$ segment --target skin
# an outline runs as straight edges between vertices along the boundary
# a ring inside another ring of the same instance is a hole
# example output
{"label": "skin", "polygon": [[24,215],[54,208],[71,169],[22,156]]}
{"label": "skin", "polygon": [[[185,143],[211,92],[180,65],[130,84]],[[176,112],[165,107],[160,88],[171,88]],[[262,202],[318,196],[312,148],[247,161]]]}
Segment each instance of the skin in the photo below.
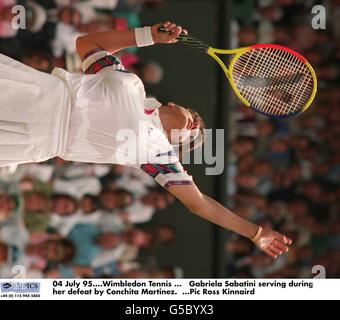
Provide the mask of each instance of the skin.
{"label": "skin", "polygon": [[102,207],[103,208],[107,210],[111,210],[117,208],[131,204],[133,200],[132,196],[128,194],[118,194],[113,191],[109,191],[107,192],[103,192],[103,193],[99,195],[99,200]]}
{"label": "skin", "polygon": [[0,264],[4,262],[6,262],[8,253],[8,248],[6,244],[0,242]]}
{"label": "skin", "polygon": [[11,198],[8,194],[0,194],[0,221],[5,220],[10,214],[14,207],[14,204]]}
{"label": "skin", "polygon": [[[170,186],[168,190],[171,193],[178,199],[193,213],[224,228],[228,229],[250,239],[255,236],[259,228],[259,226],[238,216],[208,196],[203,194],[195,184],[189,185],[178,185]],[[77,50],[80,56],[84,56],[88,52],[96,48],[100,47],[109,52],[114,53],[122,49],[136,46],[136,43],[134,30],[116,31],[101,32],[79,37],[76,42]],[[172,129],[192,129],[193,124],[190,121],[190,116],[185,109],[173,103],[160,107],[160,117],[164,128],[168,136]],[[254,242],[260,249],[273,258],[288,251],[290,245],[292,240],[279,233],[268,228],[264,228],[259,238]],[[188,33],[182,27],[168,21],[162,24],[158,24],[154,25],[151,30],[155,44],[172,44],[177,42],[176,39],[182,31]],[[158,33],[159,25],[163,25],[170,34],[166,33]]]}
{"label": "skin", "polygon": [[53,200],[52,208],[53,212],[57,213],[59,215],[67,215],[71,213],[75,212],[76,208],[76,204],[68,199],[66,198],[60,197]]}
{"label": "skin", "polygon": [[[194,121],[192,114],[186,109],[172,102],[169,102],[168,105],[159,107],[159,112],[160,118],[164,129],[167,134],[168,138],[171,143],[176,143],[179,141],[172,140],[176,138],[172,136],[172,130],[191,130],[197,128],[197,124]],[[181,140],[181,136],[179,139]]]}
{"label": "skin", "polygon": [[30,255],[35,255],[50,261],[54,261],[58,251],[58,243],[54,242],[46,242],[39,244],[35,245],[29,244],[25,249],[26,253]]}
{"label": "skin", "polygon": [[41,194],[32,192],[33,193],[26,194],[24,198],[25,202],[24,203],[26,212],[37,212],[42,211],[46,208],[47,204],[47,198],[42,195]]}

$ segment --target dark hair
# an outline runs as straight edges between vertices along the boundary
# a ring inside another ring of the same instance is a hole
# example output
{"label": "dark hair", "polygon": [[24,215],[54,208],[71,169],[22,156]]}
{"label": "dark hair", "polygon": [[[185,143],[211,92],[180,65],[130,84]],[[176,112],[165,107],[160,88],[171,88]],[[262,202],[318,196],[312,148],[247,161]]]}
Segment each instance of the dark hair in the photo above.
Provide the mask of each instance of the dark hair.
{"label": "dark hair", "polygon": [[20,59],[21,61],[26,58],[31,58],[35,56],[38,56],[40,60],[41,60],[45,59],[48,63],[48,69],[45,71],[44,72],[50,73],[53,69],[54,68],[52,56],[47,52],[43,50],[33,50],[26,52]]}
{"label": "dark hair", "polygon": [[116,194],[121,195],[130,195],[132,198],[132,194],[131,192],[126,190],[122,188],[118,188],[118,189],[112,191]]}
{"label": "dark hair", "polygon": [[98,196],[96,196],[89,194],[85,194],[83,197],[84,200],[86,198],[90,199],[93,207],[92,206],[92,210],[91,212],[87,212],[89,213],[93,212],[99,209],[100,205],[99,201]]}
{"label": "dark hair", "polygon": [[67,194],[63,194],[59,193],[61,194],[53,194],[52,199],[53,201],[59,198],[63,198],[68,200],[72,202],[74,205],[74,210],[66,215],[71,215],[77,211],[78,207],[78,202],[74,197]]}
{"label": "dark hair", "polygon": [[[167,224],[162,224],[157,226],[152,230],[151,231],[153,234],[154,240],[156,245],[167,245],[171,243],[175,240],[177,232],[174,226]],[[159,234],[159,231],[163,229],[164,231],[164,229],[170,231],[172,235],[171,237],[166,239],[162,239]]]}
{"label": "dark hair", "polygon": [[[103,190],[99,196],[105,194],[109,193],[110,194],[114,194],[120,196],[127,196],[131,197],[131,201],[132,200],[130,203],[126,203],[122,202],[123,203],[118,204],[116,208],[121,209],[129,205],[130,205],[133,200],[133,194],[125,189],[119,188],[120,189],[112,190],[108,190],[110,189]],[[100,205],[102,209],[103,207],[103,206],[101,202]],[[100,199],[99,200],[100,202]]]}
{"label": "dark hair", "polygon": [[164,4],[163,0],[145,0],[144,2],[144,6],[148,8],[148,9],[152,9],[154,10],[159,8]]}
{"label": "dark hair", "polygon": [[61,246],[62,248],[62,256],[58,257],[56,262],[61,263],[67,263],[72,261],[76,253],[76,249],[74,244],[71,240],[67,239],[62,239],[58,240],[48,240],[49,243],[56,243],[56,244]]}

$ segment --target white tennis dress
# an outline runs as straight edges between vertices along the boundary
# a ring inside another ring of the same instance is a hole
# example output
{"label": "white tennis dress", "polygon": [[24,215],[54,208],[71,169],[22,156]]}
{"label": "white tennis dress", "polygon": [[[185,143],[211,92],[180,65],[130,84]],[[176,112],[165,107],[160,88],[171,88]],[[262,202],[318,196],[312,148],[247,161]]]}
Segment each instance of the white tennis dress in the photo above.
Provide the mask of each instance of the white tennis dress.
{"label": "white tennis dress", "polygon": [[0,166],[32,162],[40,162],[58,156],[66,160],[96,163],[118,163],[137,167],[142,169],[162,185],[166,187],[171,184],[192,184],[192,179],[183,169],[163,129],[157,108],[161,105],[157,100],[146,98],[144,87],[139,77],[126,71],[117,58],[100,49],[96,49],[85,56],[82,67],[87,74],[72,74],[60,68],[55,68],[52,74],[46,74],[35,70],[1,54],[0,57]]}
{"label": "white tennis dress", "polygon": [[0,166],[4,166],[30,162],[38,162],[43,161],[63,153],[66,144],[67,132],[71,107],[71,97],[65,85],[58,77],[40,72],[5,56],[0,53],[0,158]]}

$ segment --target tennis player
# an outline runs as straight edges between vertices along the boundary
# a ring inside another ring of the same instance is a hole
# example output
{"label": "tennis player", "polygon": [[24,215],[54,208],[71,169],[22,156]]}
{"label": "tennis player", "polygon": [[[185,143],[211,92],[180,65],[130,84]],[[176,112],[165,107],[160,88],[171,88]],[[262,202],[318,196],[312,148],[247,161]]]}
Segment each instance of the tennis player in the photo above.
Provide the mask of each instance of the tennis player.
{"label": "tennis player", "polygon": [[197,113],[173,103],[162,105],[155,99],[147,98],[142,81],[135,75],[128,72],[113,54],[125,48],[136,46],[140,47],[152,45],[156,43],[175,43],[179,34],[185,30],[173,23],[167,22],[162,25],[171,33],[158,33],[159,25],[123,31],[112,31],[95,33],[78,38],[76,44],[77,50],[83,61],[82,66],[85,74],[73,74],[56,67],[51,74],[42,73],[0,54],[0,84],[1,88],[0,105],[0,166],[32,162],[40,162],[57,156],[66,160],[96,163],[117,163],[138,167],[149,175],[181,201],[190,211],[205,219],[250,239],[265,253],[274,258],[288,250],[291,240],[279,233],[244,220],[201,192],[183,168],[173,148],[182,145],[187,145],[191,148],[196,147],[203,142],[204,123]]}

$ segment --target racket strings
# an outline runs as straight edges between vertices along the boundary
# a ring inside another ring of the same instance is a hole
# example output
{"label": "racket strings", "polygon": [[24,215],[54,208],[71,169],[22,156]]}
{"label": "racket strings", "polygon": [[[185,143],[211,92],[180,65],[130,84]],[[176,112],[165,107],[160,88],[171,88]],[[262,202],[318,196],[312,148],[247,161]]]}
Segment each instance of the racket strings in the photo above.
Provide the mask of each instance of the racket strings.
{"label": "racket strings", "polygon": [[[283,88],[287,89],[288,81],[287,83],[281,84],[281,88],[277,89],[276,90],[269,86],[267,91],[267,95],[263,97],[257,96],[252,95],[253,99],[252,103],[257,102],[257,104],[261,101],[260,97],[265,102],[266,106],[262,111],[267,112],[269,111],[273,113],[277,109],[278,113],[282,115],[282,108],[279,108],[281,102],[286,102],[290,101],[290,96]],[[265,58],[262,54],[261,57],[257,62],[261,66],[255,76],[261,76],[261,72],[265,76],[270,75],[270,69],[266,68],[266,64],[264,62]],[[279,57],[287,59],[288,53],[283,51]],[[273,60],[278,58],[272,55],[273,49],[269,49],[269,54]],[[284,60],[279,60],[280,64],[278,70],[282,70],[283,65],[282,62]],[[290,112],[294,111],[289,105],[288,110]],[[292,63],[290,63],[289,66],[291,69]],[[290,62],[293,62],[291,58]],[[261,82],[259,86],[261,88]],[[254,94],[254,90],[251,90]],[[271,104],[268,102],[272,102]],[[273,99],[273,101],[270,100]],[[249,61],[248,62],[249,65]]]}
{"label": "racket strings", "polygon": [[[291,88],[288,85],[284,87],[286,90],[290,89],[293,95],[293,99],[291,102],[291,106],[289,109],[289,111],[294,113],[299,110],[302,109],[312,93],[313,86],[313,82],[311,82],[311,90],[309,95],[305,97],[305,103],[301,106],[297,103],[294,102],[295,98],[301,94],[301,97],[304,93],[304,91],[301,91],[301,86],[306,83],[304,82],[308,79],[312,80],[312,76],[311,76],[309,71],[305,64],[295,56],[287,52],[286,51],[283,57],[283,58],[288,60],[289,62],[288,68],[296,68],[296,72],[300,75],[302,74],[305,76],[301,78],[299,77],[295,77],[291,80],[294,80],[294,84]],[[299,87],[299,83],[301,84]],[[304,87],[307,88],[307,86]]]}
{"label": "racket strings", "polygon": [[[274,99],[273,104],[272,104],[270,109],[276,109],[276,103],[278,99],[282,100],[285,102],[289,101],[290,95],[285,92],[276,90],[273,87],[270,82],[266,81],[267,83],[263,85],[261,75],[266,76],[268,80],[268,74],[268,68],[266,73],[266,66],[264,62],[264,55],[257,55],[261,57],[260,58],[257,65],[261,66],[260,67],[252,78],[261,80],[254,86],[256,89],[256,86],[260,88],[263,87],[268,87],[267,94],[268,92],[267,96],[263,97],[267,103],[267,108],[265,109],[262,111],[268,111],[266,109],[269,108],[268,101],[269,96],[270,96]],[[252,95],[253,99],[255,100],[255,98],[259,98],[259,96],[256,96]],[[268,52],[271,53],[272,49]],[[249,60],[247,60],[247,63],[249,63]],[[246,84],[242,83],[244,87],[244,85]],[[254,103],[256,101],[251,101]],[[257,82],[255,81],[253,80],[253,82]]]}
{"label": "racket strings", "polygon": [[[274,89],[269,88],[267,97],[264,99],[267,105],[263,112],[268,112],[280,115],[284,115],[284,109],[280,106],[280,102],[285,102],[287,109],[288,113],[294,113],[298,110],[294,106],[289,104],[292,98],[292,94],[287,91],[292,88],[287,87],[287,82],[283,85]],[[287,61],[285,59],[288,59],[288,61],[292,62],[291,58],[287,52],[281,50],[280,54],[279,67],[275,70],[279,70],[284,68],[283,61]],[[278,58],[273,54],[274,49],[268,50],[272,59]],[[270,76],[270,69],[266,68],[265,71],[265,76]],[[275,77],[279,74],[277,72],[272,75]],[[271,102],[269,97],[275,98]],[[287,77],[285,72],[285,76],[287,80]],[[291,69],[291,63],[289,65]],[[298,77],[294,77],[295,80]]]}
{"label": "racket strings", "polygon": [[[281,89],[276,88],[268,84],[268,90],[266,90],[267,95],[253,95],[257,93],[252,91],[252,95],[253,101],[251,101],[253,104],[258,105],[262,99],[266,107],[261,111],[282,114],[282,109],[279,104],[281,101],[286,102],[290,102],[291,95],[285,91]],[[258,68],[258,72],[255,73],[257,79],[260,79],[261,74],[264,76],[270,76],[269,70],[264,62],[265,62],[265,56],[262,54],[260,54],[260,59],[257,61],[260,68]],[[269,54],[272,55],[273,49],[269,49]],[[259,83],[259,87],[262,87],[261,83]],[[272,56],[273,59],[278,58]],[[280,68],[282,68],[282,64],[280,64]],[[292,111],[290,107],[288,111]]]}
{"label": "racket strings", "polygon": [[[254,107],[262,103],[264,107],[261,111],[264,112],[275,112],[276,106],[275,101],[278,97],[273,89],[269,87],[264,96],[263,91],[260,95],[256,87],[262,87],[258,85],[257,86],[253,86],[243,93],[245,96]],[[250,70],[245,69],[242,71],[247,73],[245,74],[251,74],[251,71],[254,75],[254,78],[261,79],[261,74],[265,75],[265,71],[264,56],[257,52],[255,56],[256,56],[255,60],[247,59],[247,64],[252,66]],[[243,81],[238,81],[237,83],[241,82],[242,87],[244,87]],[[268,103],[270,99],[273,100],[271,105]],[[239,80],[243,79],[241,76]]]}
{"label": "racket strings", "polygon": [[245,100],[253,107],[262,112],[274,115],[288,115],[302,110],[312,94],[313,88],[313,78],[305,63],[289,52],[281,49],[268,47],[253,49],[242,54],[235,62],[232,71],[233,80],[235,85]]}
{"label": "racket strings", "polygon": [[[245,74],[253,74],[254,78],[261,79],[261,75],[265,73],[264,56],[258,52],[254,51],[256,55],[252,54],[246,61],[246,65],[251,66],[251,69],[243,68],[241,75],[236,83],[238,86],[241,85],[241,91],[244,96],[253,106],[257,106],[258,104],[262,102],[263,108],[261,111],[265,112],[269,111],[274,112],[276,108],[275,99],[276,97],[270,87],[266,91],[267,95],[264,95],[264,92],[258,92],[261,86],[255,86],[249,87],[245,86],[241,80],[246,79],[245,77],[241,77]],[[273,103],[270,105],[267,103],[273,98]],[[242,90],[244,87],[249,90]],[[238,70],[237,66],[235,69]]]}
{"label": "racket strings", "polygon": [[[261,104],[261,99],[263,99],[265,104],[264,103],[264,108],[260,111],[264,112],[269,113],[267,112],[275,113],[277,108],[277,103],[278,95],[274,93],[278,90],[273,90],[273,88],[267,88],[265,96],[263,93],[260,95],[256,92],[256,88],[255,87],[253,91],[252,89],[252,95],[249,97],[251,101],[252,105],[257,106],[260,102]],[[260,58],[257,63],[259,64],[254,64],[255,68],[257,65],[259,66],[256,73],[256,69],[255,69],[254,74],[257,79],[261,79],[261,75],[268,76],[268,73],[266,72],[265,59],[264,61],[265,58],[263,54],[258,54]],[[272,104],[269,104],[270,100],[272,100]],[[270,97],[271,99],[268,98]]]}

